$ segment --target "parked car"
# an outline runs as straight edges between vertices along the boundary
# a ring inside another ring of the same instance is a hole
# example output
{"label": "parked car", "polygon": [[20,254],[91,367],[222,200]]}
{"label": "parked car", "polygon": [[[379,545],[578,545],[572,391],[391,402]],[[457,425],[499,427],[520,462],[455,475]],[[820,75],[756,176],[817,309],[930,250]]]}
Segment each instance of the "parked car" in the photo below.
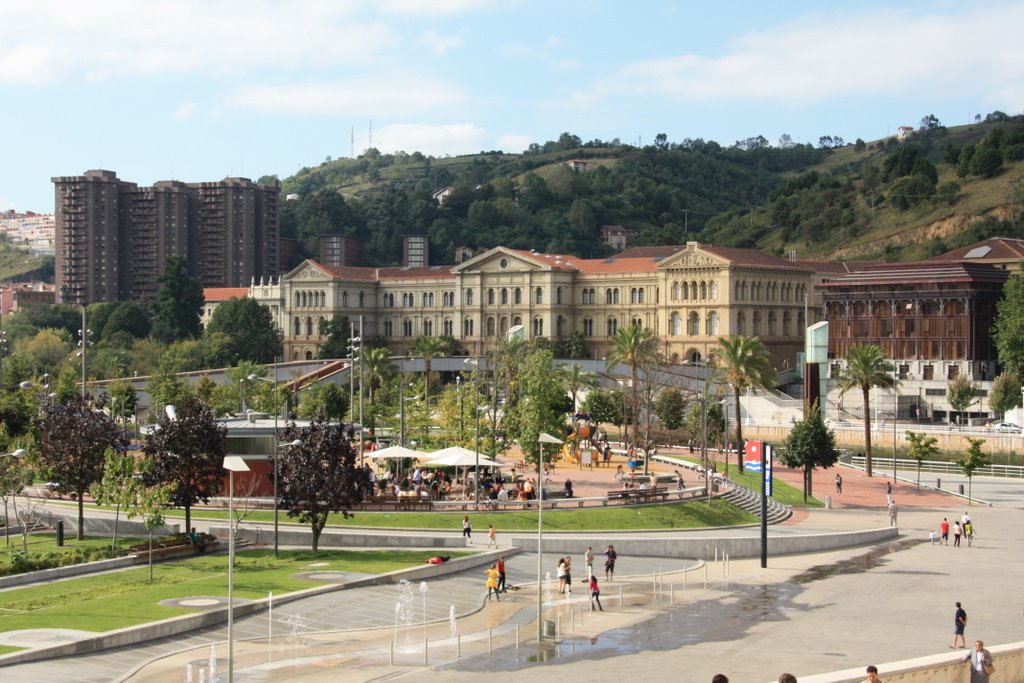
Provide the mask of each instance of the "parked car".
{"label": "parked car", "polygon": [[1003,422],[1001,423],[997,423],[992,426],[993,430],[1006,433],[1021,433],[1021,427],[1013,423]]}

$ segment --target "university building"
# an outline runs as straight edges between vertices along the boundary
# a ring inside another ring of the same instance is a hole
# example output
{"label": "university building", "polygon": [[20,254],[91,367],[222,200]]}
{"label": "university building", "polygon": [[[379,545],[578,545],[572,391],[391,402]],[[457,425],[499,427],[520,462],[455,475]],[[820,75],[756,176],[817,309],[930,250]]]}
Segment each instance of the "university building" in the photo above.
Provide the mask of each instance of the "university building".
{"label": "university building", "polygon": [[651,328],[658,337],[665,357],[673,363],[701,361],[717,346],[718,337],[739,334],[761,337],[779,367],[793,367],[803,346],[803,328],[817,320],[820,310],[810,298],[815,274],[813,267],[754,250],[718,247],[693,242],[679,246],[630,249],[608,259],[581,259],[571,255],[539,253],[496,246],[457,265],[381,268],[328,266],[309,259],[278,280],[262,279],[251,287],[249,294],[268,307],[283,334],[285,355],[287,360],[315,359],[324,340],[319,334],[319,322],[340,313],[354,321],[363,316],[365,337],[383,336],[394,353],[403,353],[418,336],[452,335],[468,353],[476,356],[491,351],[510,328],[522,326],[526,340],[544,337],[563,341],[576,331],[583,335],[595,359],[607,356],[612,337],[626,324]]}

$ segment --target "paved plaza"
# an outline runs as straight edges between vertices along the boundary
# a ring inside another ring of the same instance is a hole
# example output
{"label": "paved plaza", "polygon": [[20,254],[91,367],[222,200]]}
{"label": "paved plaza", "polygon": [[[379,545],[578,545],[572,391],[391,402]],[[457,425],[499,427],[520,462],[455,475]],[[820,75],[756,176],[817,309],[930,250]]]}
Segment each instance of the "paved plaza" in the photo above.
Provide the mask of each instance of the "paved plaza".
{"label": "paved plaza", "polygon": [[[531,681],[606,680],[629,676],[655,681],[708,681],[719,671],[736,683],[773,681],[783,670],[802,676],[949,651],[954,602],[960,600],[970,615],[967,639],[982,637],[989,645],[1021,640],[1024,619],[1019,558],[1024,537],[1024,482],[975,478],[973,494],[993,505],[973,503],[898,481],[892,493],[899,507],[900,539],[883,545],[808,555],[770,557],[766,570],[754,558],[696,564],[697,558],[620,557],[615,582],[601,584],[605,611],[591,613],[581,585],[571,597],[543,587],[547,618],[559,623],[559,643],[536,645],[536,556],[523,554],[509,559],[509,581],[521,589],[504,595],[501,603],[484,602],[483,572],[478,568],[402,589],[393,585],[338,591],[251,616],[236,621],[236,681],[456,681],[529,676]],[[0,681],[186,681],[189,664],[196,682],[214,654],[218,680],[226,680],[226,628],[222,626],[138,646],[0,669]],[[803,511],[771,534],[851,531],[887,526],[884,480],[843,468],[844,495],[834,493],[834,470],[815,475],[815,496],[833,496],[834,509]],[[968,509],[978,531],[972,548],[930,545],[927,534],[946,516],[952,521]],[[560,539],[588,537],[597,551],[604,548],[602,535],[546,534],[544,565],[553,575]],[[704,530],[693,532],[664,532],[712,537],[722,531]],[[958,491],[956,476],[942,484]],[[583,472],[572,473],[574,484],[587,478]],[[787,481],[800,474],[776,470]],[[602,487],[611,472],[598,470]],[[572,471],[559,467],[556,478]]]}

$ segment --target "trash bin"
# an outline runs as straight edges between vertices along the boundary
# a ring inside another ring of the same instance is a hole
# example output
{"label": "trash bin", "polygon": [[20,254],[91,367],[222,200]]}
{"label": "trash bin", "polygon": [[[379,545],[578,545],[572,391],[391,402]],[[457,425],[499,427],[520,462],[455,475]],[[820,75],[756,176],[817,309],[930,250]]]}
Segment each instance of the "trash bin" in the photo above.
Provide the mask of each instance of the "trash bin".
{"label": "trash bin", "polygon": [[937,478],[936,489],[941,490],[941,478]]}
{"label": "trash bin", "polygon": [[825,496],[824,499],[824,505],[825,509],[831,509],[832,507],[832,500],[830,496]]}
{"label": "trash bin", "polygon": [[542,636],[548,638],[556,638],[556,630],[555,632],[556,625],[553,620],[542,620]]}
{"label": "trash bin", "polygon": [[56,530],[57,534],[57,547],[64,547],[64,521],[62,520],[57,522]]}
{"label": "trash bin", "polygon": [[964,495],[964,486],[963,484],[959,484],[958,486],[958,490],[960,495]]}

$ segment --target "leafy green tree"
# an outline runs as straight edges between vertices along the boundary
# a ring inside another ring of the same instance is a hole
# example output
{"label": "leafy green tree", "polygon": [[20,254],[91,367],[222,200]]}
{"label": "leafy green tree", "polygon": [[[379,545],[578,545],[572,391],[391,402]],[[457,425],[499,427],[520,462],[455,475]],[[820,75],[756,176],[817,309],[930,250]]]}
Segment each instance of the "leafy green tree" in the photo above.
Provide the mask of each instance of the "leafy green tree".
{"label": "leafy green tree", "polygon": [[559,355],[572,359],[587,359],[591,357],[591,353],[585,336],[578,330],[574,330],[565,341],[559,344]]}
{"label": "leafy green tree", "polygon": [[169,506],[183,508],[185,512],[185,528],[191,528],[191,508],[199,502],[206,503],[221,492],[223,481],[223,459],[226,453],[226,427],[217,423],[212,410],[193,396],[184,396],[176,403],[173,420],[166,409],[157,421],[154,430],[146,441],[143,449],[146,457],[152,459],[152,467],[143,479],[148,487],[172,482],[178,484],[168,500]]}
{"label": "leafy green tree", "polygon": [[175,373],[161,369],[151,376],[146,386],[146,391],[151,399],[151,411],[154,406],[158,412],[162,410],[163,406],[174,405],[182,398],[187,395],[186,383],[178,377]]}
{"label": "leafy green tree", "polygon": [[611,372],[620,364],[626,364],[629,370],[630,390],[629,406],[631,414],[635,416],[639,414],[639,374],[660,362],[661,356],[657,338],[651,329],[633,325],[620,327],[611,341],[611,346],[606,359],[607,370]]}
{"label": "leafy green tree", "polygon": [[188,275],[188,264],[184,258],[175,256],[167,260],[163,274],[157,279],[162,288],[158,292],[154,306],[154,336],[165,342],[199,337],[201,332],[200,315],[205,302],[202,285],[199,280]]}
{"label": "leafy green tree", "polygon": [[138,406],[138,396],[133,384],[125,380],[119,380],[112,383],[108,390],[109,395],[111,398],[110,406],[112,415],[116,420],[119,416],[123,417],[126,423],[128,417],[133,416],[135,411]]}
{"label": "leafy green tree", "polygon": [[1003,295],[997,304],[997,315],[993,329],[999,360],[1008,372],[1019,377],[1024,376],[1024,277],[1017,274],[1010,276],[1003,286]]}
{"label": "leafy green tree", "polygon": [[33,357],[33,369],[35,373],[40,375],[51,371],[62,364],[68,356],[72,347],[70,337],[65,331],[48,328],[39,331],[35,336],[24,345],[23,349]]}
{"label": "leafy green tree", "polygon": [[742,447],[743,441],[740,402],[740,395],[749,388],[768,390],[776,385],[776,373],[772,365],[770,354],[759,338],[739,335],[718,338],[718,347],[713,355],[714,364],[720,368],[721,379],[733,389],[736,423],[737,467],[742,469]]}
{"label": "leafy green tree", "polygon": [[[704,407],[705,397],[701,394],[694,403],[692,401],[685,417],[686,428],[693,442],[694,447],[701,447],[706,443],[709,448],[723,442],[726,426],[724,414],[721,404],[714,395],[707,397],[707,415],[704,414]],[[705,426],[706,428],[706,442],[705,439]]]}
{"label": "leafy green tree", "polygon": [[978,386],[964,375],[959,375],[949,382],[947,388],[947,400],[950,404],[951,408],[959,413],[966,412],[974,402],[978,394]]}
{"label": "leafy green tree", "polygon": [[607,424],[622,425],[623,419],[622,406],[623,402],[622,393],[617,391],[594,390],[589,393],[582,406],[590,415],[592,420],[598,424]]}
{"label": "leafy green tree", "polygon": [[780,450],[779,457],[786,466],[803,469],[803,499],[805,503],[811,492],[813,471],[818,467],[825,468],[833,467],[840,457],[835,442],[835,432],[826,428],[816,401],[806,412],[802,420],[795,421]]}
{"label": "leafy green tree", "polygon": [[136,302],[132,301],[120,302],[111,310],[103,327],[101,338],[108,341],[119,335],[126,335],[131,338],[136,339],[144,338],[150,334],[151,324],[147,311]]}
{"label": "leafy green tree", "polygon": [[389,349],[385,347],[365,348],[362,355],[362,379],[366,384],[368,391],[368,398],[370,405],[374,403],[376,394],[394,372],[394,367],[392,363]]}
{"label": "leafy green tree", "polygon": [[312,534],[312,551],[317,552],[319,540],[330,513],[342,513],[347,517],[352,507],[362,501],[363,495],[369,484],[368,471],[357,464],[355,451],[340,425],[330,425],[325,417],[317,417],[306,427],[301,429],[290,423],[283,431],[282,440],[286,442],[297,440],[302,444],[284,449],[279,462],[280,476],[279,494],[282,506],[290,517],[297,517],[300,523],[309,524]]}
{"label": "leafy green tree", "polygon": [[1003,163],[1003,159],[999,150],[991,145],[983,145],[978,147],[970,162],[970,171],[972,175],[986,177],[991,177],[995,175],[1002,169]]}
{"label": "leafy green tree", "polygon": [[991,408],[1005,419],[1006,412],[1022,405],[1021,380],[1010,372],[1004,372],[995,378],[989,398]]}
{"label": "leafy green tree", "polygon": [[956,462],[961,468],[968,479],[968,504],[970,505],[972,497],[972,491],[973,475],[978,469],[989,465],[990,461],[987,455],[983,452],[982,447],[986,440],[967,437],[967,439],[970,445],[963,457]]}
{"label": "leafy green tree", "polygon": [[330,318],[319,322],[319,334],[327,340],[321,345],[318,356],[322,359],[349,358],[350,337],[351,329],[348,315],[335,314]]}
{"label": "leafy green tree", "polygon": [[506,419],[503,423],[508,437],[519,443],[528,461],[537,464],[539,455],[538,437],[542,431],[558,436],[564,433],[565,415],[565,393],[550,370],[553,358],[551,351],[540,349],[532,349],[527,353],[522,370],[518,376],[511,401],[506,402]]}
{"label": "leafy green tree", "polygon": [[884,353],[880,346],[873,344],[853,345],[848,351],[845,359],[846,365],[839,377],[839,387],[842,395],[853,388],[861,389],[864,409],[865,459],[865,470],[868,477],[872,476],[871,424],[870,391],[874,386],[889,390],[896,384],[893,375],[893,366],[884,359]]}
{"label": "leafy green tree", "polygon": [[301,418],[306,419],[321,417],[329,421],[333,419],[341,421],[347,413],[349,406],[349,397],[348,392],[338,385],[332,382],[321,382],[303,391],[298,413]]}
{"label": "leafy green tree", "polygon": [[585,370],[577,363],[557,365],[553,371],[558,381],[571,398],[572,404],[572,413],[576,413],[578,404],[577,397],[580,392],[587,389],[593,389],[599,386],[599,379],[597,375]]}
{"label": "leafy green tree", "polygon": [[657,416],[664,428],[670,431],[674,431],[682,427],[685,422],[686,400],[681,390],[674,387],[669,387],[664,389],[659,393],[655,403],[655,411]]}
{"label": "leafy green tree", "polygon": [[218,305],[213,314],[206,330],[206,336],[222,333],[230,340],[230,350],[233,360],[246,360],[258,363],[269,363],[282,354],[282,345],[281,336],[274,324],[269,309],[253,299],[248,297],[241,299],[232,298]]}
{"label": "leafy green tree", "polygon": [[917,461],[917,488],[920,489],[920,475],[922,462],[927,459],[934,459],[938,452],[937,438],[928,436],[922,433],[917,433],[910,431],[906,432],[909,445],[909,455]]}
{"label": "leafy green tree", "polygon": [[39,462],[49,479],[55,482],[59,492],[76,495],[78,503],[78,540],[84,539],[84,496],[91,486],[102,478],[105,454],[108,449],[124,451],[127,447],[127,440],[124,434],[107,414],[95,408],[76,394],[66,401],[62,410],[48,410],[37,424],[35,432]]}
{"label": "leafy green tree", "polygon": [[[119,518],[123,508],[127,518],[138,516],[147,499],[147,488],[143,482],[142,472],[152,465],[150,461],[138,459],[131,453],[108,449],[105,455],[102,479],[92,485],[91,494],[97,505],[111,506],[115,507],[115,522],[113,528],[111,550],[116,548]],[[169,488],[174,484],[165,484],[160,488]]]}

